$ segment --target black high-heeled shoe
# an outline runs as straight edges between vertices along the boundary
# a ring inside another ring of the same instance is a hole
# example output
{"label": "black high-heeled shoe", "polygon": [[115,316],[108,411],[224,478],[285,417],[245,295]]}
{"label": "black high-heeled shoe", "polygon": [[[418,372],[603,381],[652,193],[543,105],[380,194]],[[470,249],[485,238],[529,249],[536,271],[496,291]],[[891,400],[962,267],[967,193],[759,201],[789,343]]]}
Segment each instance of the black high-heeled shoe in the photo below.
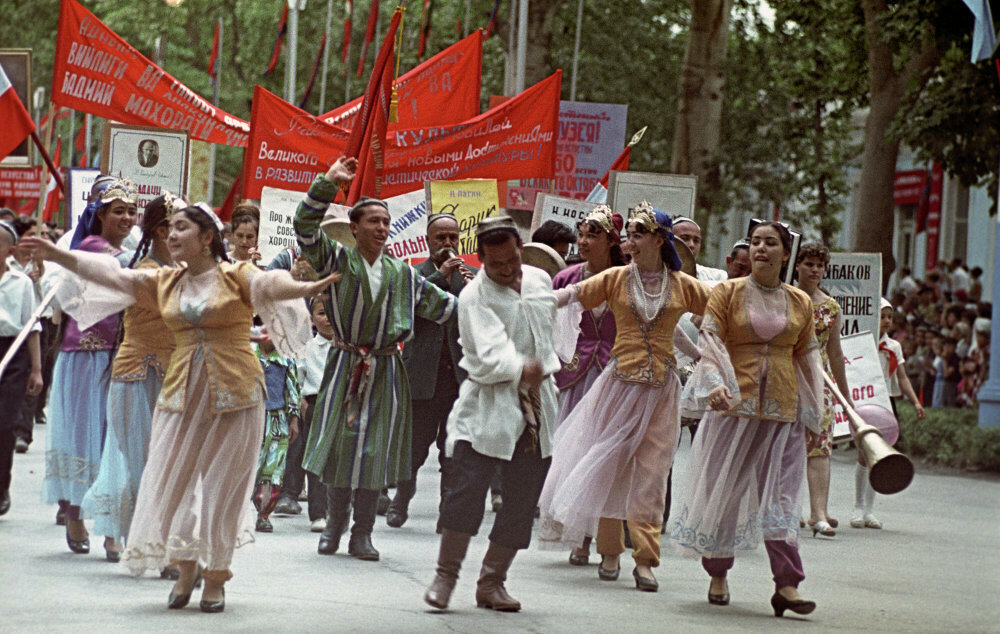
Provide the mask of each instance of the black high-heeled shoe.
{"label": "black high-heeled shoe", "polygon": [[168,598],[168,609],[179,609],[183,608],[189,603],[193,589],[199,587],[201,584],[201,570],[200,567],[197,571],[195,579],[192,585],[192,590],[190,590],[184,594],[175,594],[174,590],[172,589]]}
{"label": "black high-heeled shoe", "polygon": [[67,545],[72,552],[79,554],[88,554],[90,550],[89,536],[81,540],[72,540],[67,529],[66,536]]}
{"label": "black high-heeled shoe", "polygon": [[640,576],[636,568],[633,571],[633,575],[636,584],[636,588],[642,591],[651,592],[658,592],[658,582],[654,579],[650,579]]}
{"label": "black high-heeled shoe", "polygon": [[730,595],[728,591],[728,584],[727,587],[727,592],[720,594],[713,594],[711,590],[711,584],[708,593],[708,602],[713,605],[717,605],[724,606],[729,605],[730,601]]}
{"label": "black high-heeled shoe", "polygon": [[225,608],[225,589],[221,587],[222,598],[218,601],[208,601],[203,598],[200,602],[200,608],[202,612],[209,613],[214,613],[223,612]]}
{"label": "black high-heeled shoe", "polygon": [[777,591],[771,598],[771,605],[774,611],[775,617],[782,617],[785,611],[788,610],[800,615],[807,615],[814,611],[816,607],[816,602],[802,599],[790,600],[786,598]]}
{"label": "black high-heeled shoe", "polygon": [[619,577],[621,567],[619,562],[618,566],[614,571],[606,569],[603,565],[603,557],[598,566],[598,571],[599,579],[603,581],[616,581]]}

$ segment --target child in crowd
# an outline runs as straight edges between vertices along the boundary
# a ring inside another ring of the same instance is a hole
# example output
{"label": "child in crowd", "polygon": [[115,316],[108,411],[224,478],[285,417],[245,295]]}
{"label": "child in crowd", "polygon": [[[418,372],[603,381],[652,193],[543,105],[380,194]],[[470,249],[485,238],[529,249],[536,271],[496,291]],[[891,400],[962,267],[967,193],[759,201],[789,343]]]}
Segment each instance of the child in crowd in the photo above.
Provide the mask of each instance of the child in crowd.
{"label": "child in crowd", "polygon": [[[900,343],[887,336],[892,323],[893,308],[887,300],[882,299],[880,313],[880,337],[878,346],[879,356],[885,381],[892,403],[893,414],[897,415],[895,400],[904,394],[916,408],[918,419],[924,419],[925,411],[912,387],[905,371],[905,360]],[[873,511],[875,492],[868,479],[868,475],[863,453],[859,449],[856,470],[855,507],[850,524],[855,528],[866,527],[876,529],[882,529],[882,522],[873,515]]]}
{"label": "child in crowd", "polygon": [[[298,378],[301,394],[301,433],[304,438],[308,438],[313,411],[320,388],[334,333],[326,313],[323,295],[310,300],[310,311],[312,323],[317,333],[307,345],[304,359],[297,364]],[[309,519],[311,532],[322,532],[326,526],[326,489],[318,476],[307,471],[305,477],[307,485]],[[289,457],[301,461],[302,455]]]}
{"label": "child in crowd", "polygon": [[942,344],[942,361],[943,385],[941,407],[955,407],[958,389],[956,389],[961,378],[960,365],[961,361],[956,351],[956,340],[950,336],[943,339]]}
{"label": "child in crowd", "polygon": [[257,532],[273,532],[273,527],[269,520],[269,516],[277,502],[284,474],[289,441],[298,435],[299,397],[298,381],[295,362],[280,355],[263,329],[261,338],[256,345],[256,352],[264,372],[266,391],[266,418],[253,501],[258,512],[256,527]]}

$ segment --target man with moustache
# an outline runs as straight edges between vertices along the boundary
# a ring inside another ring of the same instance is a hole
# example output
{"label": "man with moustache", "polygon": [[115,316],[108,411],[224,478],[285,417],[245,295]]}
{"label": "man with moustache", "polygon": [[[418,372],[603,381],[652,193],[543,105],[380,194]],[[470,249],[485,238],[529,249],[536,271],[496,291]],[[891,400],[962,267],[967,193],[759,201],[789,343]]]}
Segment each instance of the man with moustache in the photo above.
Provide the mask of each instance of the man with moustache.
{"label": "man with moustache", "polygon": [[[448,482],[448,460],[444,454],[447,416],[458,395],[458,387],[468,374],[459,366],[461,348],[458,342],[458,326],[454,323],[441,325],[427,319],[417,318],[414,325],[414,337],[404,345],[402,357],[409,379],[412,398],[412,430],[411,476],[408,480],[397,483],[396,493],[386,513],[387,526],[399,528],[408,520],[408,504],[416,491],[416,474],[427,458],[431,444],[436,442],[439,452],[439,461],[441,473],[441,496],[443,500]],[[427,222],[427,241],[431,256],[414,269],[428,281],[457,297],[479,269],[469,267],[456,255],[459,243],[459,226],[456,217],[448,212],[429,216]]]}

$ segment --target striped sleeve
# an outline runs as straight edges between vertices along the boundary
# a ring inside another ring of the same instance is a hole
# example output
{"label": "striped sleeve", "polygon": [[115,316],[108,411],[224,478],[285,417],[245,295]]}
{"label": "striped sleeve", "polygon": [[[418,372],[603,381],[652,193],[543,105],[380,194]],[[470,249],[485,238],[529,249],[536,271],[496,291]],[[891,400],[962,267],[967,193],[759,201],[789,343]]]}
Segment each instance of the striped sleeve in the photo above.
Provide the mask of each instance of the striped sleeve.
{"label": "striped sleeve", "polygon": [[329,205],[334,199],[338,190],[338,186],[323,175],[318,175],[297,209],[293,224],[298,243],[302,250],[302,255],[321,277],[339,270],[339,265],[345,260],[341,257],[344,247],[328,238],[319,226]]}

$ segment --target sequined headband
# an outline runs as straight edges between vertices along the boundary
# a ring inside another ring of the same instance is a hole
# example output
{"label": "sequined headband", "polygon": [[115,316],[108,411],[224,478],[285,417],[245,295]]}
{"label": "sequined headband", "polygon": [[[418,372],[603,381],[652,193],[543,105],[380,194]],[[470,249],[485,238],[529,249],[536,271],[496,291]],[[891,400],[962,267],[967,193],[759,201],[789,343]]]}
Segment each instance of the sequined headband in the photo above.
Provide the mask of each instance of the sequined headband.
{"label": "sequined headband", "polygon": [[221,234],[225,231],[223,223],[208,204],[204,202],[200,202],[192,206],[210,218],[216,228]]}
{"label": "sequined headband", "polygon": [[657,217],[657,211],[653,208],[651,204],[644,200],[637,205],[631,212],[629,218],[630,223],[634,222],[637,223],[650,233],[654,233],[664,229],[671,229],[671,223],[669,217],[664,214],[660,214],[666,219],[665,225],[660,222],[661,219]]}
{"label": "sequined headband", "polygon": [[609,206],[605,205],[598,205],[585,217],[584,222],[588,222],[594,224],[610,236],[616,244],[620,243],[621,237],[620,235],[623,224],[621,216],[613,212]]}
{"label": "sequined headband", "polygon": [[109,184],[100,194],[100,202],[106,204],[116,200],[120,200],[128,204],[136,204],[138,199],[138,194],[134,185],[125,179],[117,179]]}

